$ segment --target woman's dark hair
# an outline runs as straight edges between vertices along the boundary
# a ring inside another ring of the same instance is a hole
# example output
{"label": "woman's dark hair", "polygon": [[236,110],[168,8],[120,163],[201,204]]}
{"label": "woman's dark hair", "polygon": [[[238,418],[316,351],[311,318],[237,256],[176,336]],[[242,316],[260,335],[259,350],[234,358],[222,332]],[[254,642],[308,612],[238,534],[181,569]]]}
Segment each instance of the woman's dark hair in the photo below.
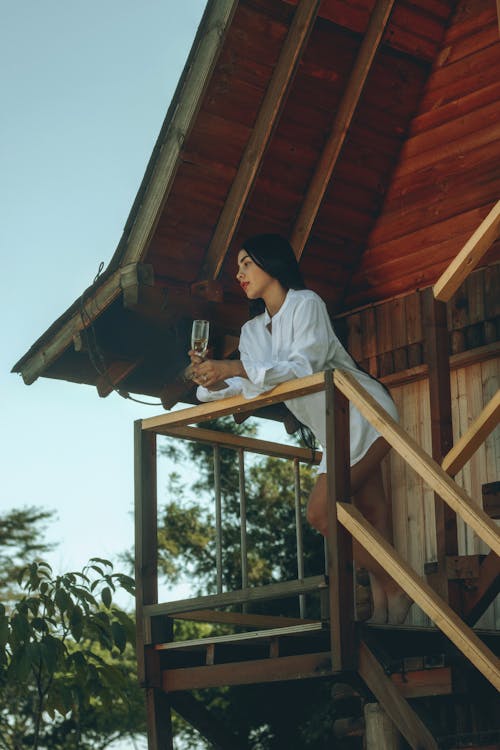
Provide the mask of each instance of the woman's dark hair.
{"label": "woman's dark hair", "polygon": [[[288,240],[277,234],[268,233],[253,236],[247,239],[242,243],[242,247],[256,264],[272,277],[278,280],[285,289],[302,289],[306,288],[295,254]],[[314,434],[310,429],[297,420],[301,439],[304,445],[310,449],[312,454],[311,460],[314,461],[317,444]],[[255,300],[251,300],[249,306],[250,317],[255,317],[265,311],[264,300],[260,298]]]}
{"label": "woman's dark hair", "polygon": [[[280,235],[268,233],[256,235],[247,239],[242,243],[242,247],[256,264],[274,278],[278,280],[285,289],[302,289],[306,288],[295,254],[288,240]],[[250,300],[250,317],[254,317],[266,310],[263,299]]]}

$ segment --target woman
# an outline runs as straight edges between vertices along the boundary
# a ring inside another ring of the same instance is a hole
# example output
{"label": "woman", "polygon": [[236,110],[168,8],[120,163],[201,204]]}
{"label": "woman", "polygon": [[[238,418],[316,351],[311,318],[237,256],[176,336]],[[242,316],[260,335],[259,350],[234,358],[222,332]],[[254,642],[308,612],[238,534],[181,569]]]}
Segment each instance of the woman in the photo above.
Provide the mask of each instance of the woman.
{"label": "woman", "polygon": [[[197,396],[203,402],[240,394],[251,398],[285,381],[336,368],[350,372],[393,417],[397,418],[396,408],[386,389],[377,381],[357,367],[334,333],[324,302],[313,291],[306,289],[293,251],[287,240],[278,235],[264,234],[247,239],[238,254],[237,279],[250,302],[251,319],[243,326],[240,339],[240,360],[202,360],[192,351],[193,378],[199,385]],[[381,461],[390,448],[388,444],[354,406],[350,404],[351,487],[353,503],[386,539],[391,540],[391,514],[382,483]],[[376,561],[361,546],[354,543],[354,553],[357,564],[369,570],[374,608],[372,622],[403,623],[412,601]],[[325,392],[288,400],[287,406],[297,419],[312,431],[323,447],[326,441],[325,416]],[[326,455],[324,451],[307,509],[307,520],[324,536],[327,532],[327,506]]]}

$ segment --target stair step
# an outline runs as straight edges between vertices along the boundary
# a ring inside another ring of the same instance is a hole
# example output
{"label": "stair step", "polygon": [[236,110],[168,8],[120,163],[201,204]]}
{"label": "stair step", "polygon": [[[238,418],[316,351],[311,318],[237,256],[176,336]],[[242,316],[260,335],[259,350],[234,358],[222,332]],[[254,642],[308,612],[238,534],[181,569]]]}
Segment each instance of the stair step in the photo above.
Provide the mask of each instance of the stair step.
{"label": "stair step", "polygon": [[324,626],[321,622],[307,623],[307,624],[268,629],[264,630],[230,634],[183,641],[172,642],[155,645],[155,650],[165,651],[168,650],[189,650],[203,648],[213,645],[239,643],[243,642],[247,643],[269,641],[276,637],[306,635],[314,632],[318,632],[324,630]]}

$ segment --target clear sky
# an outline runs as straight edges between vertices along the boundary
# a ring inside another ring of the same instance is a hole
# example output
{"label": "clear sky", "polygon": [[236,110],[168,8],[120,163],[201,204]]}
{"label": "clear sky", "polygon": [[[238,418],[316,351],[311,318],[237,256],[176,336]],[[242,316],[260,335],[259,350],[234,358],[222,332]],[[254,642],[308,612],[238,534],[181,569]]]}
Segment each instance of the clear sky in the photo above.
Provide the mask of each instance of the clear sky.
{"label": "clear sky", "polygon": [[0,181],[1,202],[0,241],[2,263],[1,336],[2,476],[0,504],[2,510],[31,503],[55,510],[58,515],[47,536],[60,546],[51,560],[58,570],[79,568],[93,555],[112,557],[132,545],[133,462],[132,441],[134,419],[162,411],[123,400],[115,394],[101,400],[93,387],[42,378],[29,387],[9,370],[31,345],[93,280],[101,260],[108,264],[117,244],[199,24],[205,0],[21,0],[15,2],[0,1],[0,82],[1,98]]}

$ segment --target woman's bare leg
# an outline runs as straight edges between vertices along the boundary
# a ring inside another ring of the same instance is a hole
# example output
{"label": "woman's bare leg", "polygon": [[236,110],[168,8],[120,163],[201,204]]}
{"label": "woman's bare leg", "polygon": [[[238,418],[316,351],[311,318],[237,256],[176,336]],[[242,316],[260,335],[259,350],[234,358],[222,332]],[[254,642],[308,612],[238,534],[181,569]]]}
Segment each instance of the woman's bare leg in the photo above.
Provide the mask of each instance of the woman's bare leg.
{"label": "woman's bare leg", "polygon": [[[392,527],[391,508],[384,490],[381,466],[381,461],[391,447],[380,437],[360,461],[351,468],[351,490],[353,502],[366,518],[388,541],[392,542]],[[379,622],[403,622],[412,601],[385,570],[361,545],[353,540],[353,553],[357,564],[367,569],[370,575],[374,610],[372,621]],[[320,474],[310,497],[307,512],[307,517],[310,524],[326,537],[327,531],[327,491],[326,474]]]}

